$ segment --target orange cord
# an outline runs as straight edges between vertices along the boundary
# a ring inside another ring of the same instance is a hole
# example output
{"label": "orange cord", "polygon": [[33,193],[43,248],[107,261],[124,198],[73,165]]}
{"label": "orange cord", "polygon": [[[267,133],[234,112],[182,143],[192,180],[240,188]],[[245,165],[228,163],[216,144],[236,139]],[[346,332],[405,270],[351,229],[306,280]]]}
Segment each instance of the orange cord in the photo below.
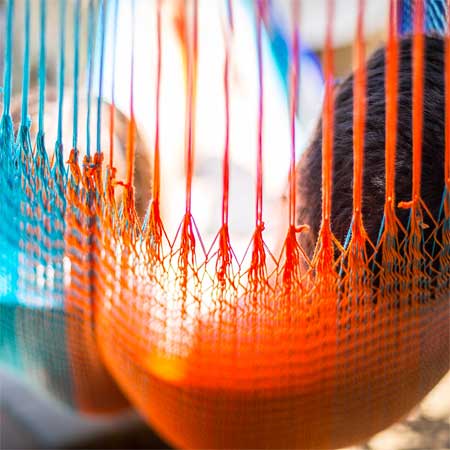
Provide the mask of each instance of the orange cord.
{"label": "orange cord", "polygon": [[397,0],[390,0],[389,21],[386,55],[386,63],[385,82],[386,86],[385,90],[386,100],[386,146],[385,150],[386,154],[385,160],[386,168],[386,205],[390,205],[391,208],[395,207],[395,201],[396,195],[395,190],[396,168],[395,170],[396,160],[397,126],[398,104],[398,73],[399,65],[398,58],[399,50],[398,46],[397,23]]}
{"label": "orange cord", "polygon": [[324,54],[325,99],[324,97],[322,128],[322,213],[323,227],[331,232],[332,191],[333,175],[333,151],[334,129],[334,98],[333,75],[334,68],[333,57],[333,48],[332,35],[335,6],[334,0],[328,1],[327,18],[327,24]]}
{"label": "orange cord", "polygon": [[354,155],[353,174],[354,181],[353,186],[353,199],[354,231],[360,230],[362,223],[362,209],[363,183],[364,161],[364,143],[365,129],[366,107],[366,77],[365,48],[363,30],[365,0],[358,0],[358,7],[357,27],[354,48],[354,84],[353,107],[353,151]]}
{"label": "orange cord", "polygon": [[413,70],[412,115],[413,138],[413,175],[412,200],[414,205],[417,205],[421,195],[422,156],[423,130],[423,100],[424,78],[424,34],[423,30],[424,20],[424,5],[423,0],[415,0],[413,44],[413,62],[412,60]]}

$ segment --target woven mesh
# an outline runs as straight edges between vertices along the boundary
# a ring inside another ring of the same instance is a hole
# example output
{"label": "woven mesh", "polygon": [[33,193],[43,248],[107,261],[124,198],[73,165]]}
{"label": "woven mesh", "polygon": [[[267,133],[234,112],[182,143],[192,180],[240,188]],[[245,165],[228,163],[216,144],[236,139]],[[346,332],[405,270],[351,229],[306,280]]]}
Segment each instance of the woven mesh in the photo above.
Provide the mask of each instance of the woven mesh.
{"label": "woven mesh", "polygon": [[[426,32],[433,32],[443,34],[445,33],[447,27],[446,10],[446,0],[425,0],[424,5],[425,5],[424,28]],[[401,7],[399,24],[400,32],[403,34],[411,33],[413,31],[414,17],[414,0],[400,0],[400,7]]]}
{"label": "woven mesh", "polygon": [[[110,160],[103,157],[100,134],[114,134],[115,122],[100,117],[101,109],[91,108],[94,20],[97,16],[97,34],[103,37],[106,20],[102,1],[98,12],[89,1],[87,114],[95,115],[98,131],[96,151],[80,154],[75,138],[72,152],[65,152],[60,126],[54,152],[46,150],[41,126],[33,137],[27,117],[29,56],[24,51],[23,116],[16,136],[10,114],[13,1],[8,0],[3,108],[0,131],[0,288],[1,362],[72,407],[89,414],[119,411],[131,403],[170,443],[185,448],[331,448],[362,440],[399,419],[421,400],[449,369],[450,215],[450,144],[445,149],[445,185],[440,216],[432,218],[433,229],[425,235],[422,222],[431,214],[420,195],[422,86],[420,82],[420,63],[413,79],[413,201],[399,205],[411,211],[408,228],[400,223],[392,189],[395,177],[396,91],[398,44],[395,2],[391,2],[386,69],[386,195],[385,214],[378,244],[369,242],[361,212],[366,77],[361,1],[355,45],[354,159],[354,214],[348,245],[338,242],[331,229],[333,137],[332,5],[330,1],[324,65],[322,224],[312,259],[299,243],[298,233],[307,231],[296,224],[295,141],[294,136],[289,185],[289,224],[280,258],[274,258],[265,243],[262,207],[262,76],[260,82],[259,139],[257,153],[255,227],[246,258],[238,260],[233,250],[228,215],[229,177],[228,126],[224,154],[222,224],[209,251],[204,248],[191,208],[195,140],[194,132],[198,46],[197,0],[188,11],[181,9],[178,29],[183,37],[187,90],[186,161],[186,209],[180,211],[180,226],[175,236],[167,236],[161,215],[160,194],[160,169],[159,123],[156,119],[153,176],[153,198],[143,218],[135,209],[135,182],[136,125],[131,94],[124,179],[116,177],[113,148],[109,147]],[[297,107],[299,34],[297,28],[292,35],[290,117],[295,125]],[[228,100],[233,16],[232,2],[227,2],[224,89]],[[254,3],[259,74],[263,72],[261,35],[269,4],[262,0]],[[155,32],[158,52],[156,109],[158,118],[161,58],[161,11],[168,3],[155,1]],[[416,32],[413,47],[415,61],[423,61],[423,35]],[[414,26],[421,30],[423,14],[418,0]],[[75,33],[80,27],[79,2],[74,3]],[[446,100],[446,134],[450,129],[450,95]],[[64,69],[64,45],[61,45],[59,75]],[[59,106],[64,100],[64,83],[59,83]],[[103,62],[103,46],[101,38],[97,53]],[[25,21],[25,43],[29,37],[29,22]],[[29,20],[30,2],[25,0],[25,13]],[[131,91],[138,93],[131,72]],[[65,39],[63,25],[60,29],[60,45]],[[448,64],[444,80],[450,85]],[[45,108],[40,108],[39,118],[45,117]],[[300,14],[294,3],[293,17]],[[45,18],[45,0],[40,5]]]}

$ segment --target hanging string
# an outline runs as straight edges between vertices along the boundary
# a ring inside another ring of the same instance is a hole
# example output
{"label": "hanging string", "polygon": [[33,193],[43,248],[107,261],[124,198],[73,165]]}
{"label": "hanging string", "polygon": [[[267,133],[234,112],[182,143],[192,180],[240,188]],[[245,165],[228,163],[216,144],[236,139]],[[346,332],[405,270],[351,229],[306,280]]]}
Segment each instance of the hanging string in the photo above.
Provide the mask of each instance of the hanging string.
{"label": "hanging string", "polygon": [[131,58],[130,81],[130,117],[128,129],[127,152],[127,179],[126,184],[130,189],[133,185],[134,162],[135,128],[134,103],[134,74],[135,30],[135,0],[131,0]]}
{"label": "hanging string", "polygon": [[292,24],[293,28],[292,37],[292,63],[290,67],[290,82],[291,80],[290,94],[291,147],[289,181],[289,223],[290,227],[296,227],[296,193],[297,189],[296,182],[296,119],[298,106],[300,67],[300,40],[298,26],[300,22],[300,6],[298,0],[292,0]]}
{"label": "hanging string", "polygon": [[327,22],[324,55],[325,96],[324,100],[322,128],[322,212],[323,228],[329,231],[331,227],[332,195],[333,179],[333,150],[334,128],[334,102],[333,79],[333,48],[332,35],[335,4],[334,0],[329,0],[327,12]]}
{"label": "hanging string", "polygon": [[116,67],[116,54],[117,38],[118,16],[118,0],[114,0],[113,23],[112,65],[111,69],[112,73],[111,98],[111,103],[109,109],[110,116],[109,133],[109,142],[110,150],[109,161],[109,165],[111,168],[114,167],[114,130],[115,126],[114,122],[115,110],[115,89]]}
{"label": "hanging string", "polygon": [[99,81],[97,105],[97,142],[96,149],[97,153],[101,153],[101,131],[102,127],[101,120],[102,93],[103,85],[104,53],[105,41],[105,30],[106,14],[104,0],[100,0],[99,19],[99,32],[98,34],[100,38],[100,58]]}
{"label": "hanging string", "polygon": [[44,133],[44,112],[45,96],[46,74],[46,28],[47,0],[40,0],[40,39],[39,62],[39,102],[38,125],[38,135],[43,137]]}
{"label": "hanging string", "polygon": [[[185,39],[188,46],[188,67],[186,109],[186,198],[186,213],[188,216],[191,212],[192,178],[193,178],[194,160],[195,136],[195,109],[196,95],[197,73],[198,49],[198,0],[193,0],[193,10],[192,31],[191,36],[186,36]],[[186,31],[191,27],[186,27]]]}
{"label": "hanging string", "polygon": [[91,104],[92,86],[93,70],[92,51],[94,35],[94,7],[93,0],[90,0],[88,10],[88,32],[87,55],[88,75],[87,98],[87,107],[86,130],[86,156],[89,160],[90,156],[91,134],[90,135],[91,112]]}
{"label": "hanging string", "polygon": [[230,64],[232,37],[234,29],[232,0],[227,0],[227,6],[228,28],[226,31],[225,44],[224,82],[225,104],[225,140],[223,162],[223,185],[222,208],[222,225],[228,226],[229,206],[229,194],[230,160],[230,88],[229,84],[230,68]]}
{"label": "hanging string", "polygon": [[157,60],[156,83],[156,95],[155,112],[156,110],[155,118],[155,133],[153,175],[153,199],[157,206],[159,205],[160,197],[160,99],[161,81],[162,59],[162,41],[161,18],[161,0],[157,0]]}
{"label": "hanging string", "polygon": [[354,215],[353,223],[356,231],[362,224],[362,206],[363,184],[364,158],[364,141],[365,127],[366,105],[366,83],[365,60],[365,48],[363,30],[365,4],[365,0],[358,0],[358,7],[357,28],[354,49],[354,83],[353,106],[353,156],[354,160],[353,169],[353,217]]}
{"label": "hanging string", "polygon": [[[297,228],[297,212],[296,199],[297,185],[296,162],[296,123],[298,111],[299,101],[300,63],[300,36],[299,32],[300,16],[300,4],[298,0],[291,0],[292,25],[292,31],[290,48],[291,54],[289,68],[289,107],[291,134],[289,180],[289,229],[284,243],[285,253],[285,263],[282,276],[283,284],[283,288],[287,299],[291,299],[291,295],[294,291],[298,296],[298,289],[301,289],[302,284],[300,283],[301,277],[300,273],[302,264],[301,257],[306,257],[299,244],[297,237],[297,233],[308,231],[308,227],[301,223]],[[287,311],[292,306],[289,300],[286,304]]]}
{"label": "hanging string", "polygon": [[447,1],[447,29],[445,35],[445,83],[446,94],[445,99],[445,164],[444,162],[445,170],[445,180],[448,194],[450,191],[450,0]]}
{"label": "hanging string", "polygon": [[74,62],[73,75],[74,81],[73,104],[73,131],[72,148],[77,152],[78,140],[78,118],[79,76],[79,49],[80,31],[80,27],[81,5],[80,0],[76,0],[74,8],[75,8],[74,21],[73,25],[74,27]]}
{"label": "hanging string", "polygon": [[7,7],[6,30],[6,42],[4,62],[4,66],[3,107],[3,116],[9,116],[10,112],[11,89],[12,79],[12,43],[14,8],[14,0],[8,0]]}
{"label": "hanging string", "polygon": [[29,59],[30,37],[30,0],[25,0],[25,11],[24,38],[25,40],[24,45],[23,68],[22,91],[22,100],[21,123],[21,127],[26,127],[28,120],[28,107],[29,85],[29,79],[30,63]]}
{"label": "hanging string", "polygon": [[386,146],[385,150],[386,168],[386,204],[391,209],[395,207],[395,203],[396,156],[397,134],[398,98],[397,100],[398,86],[398,75],[399,65],[398,58],[399,52],[397,28],[397,15],[398,13],[396,0],[390,0],[388,35],[386,54],[385,94],[386,98]]}
{"label": "hanging string", "polygon": [[257,131],[258,135],[257,152],[257,164],[256,171],[257,175],[256,190],[256,225],[258,229],[263,223],[262,217],[263,201],[263,132],[264,104],[263,99],[264,95],[263,74],[262,36],[262,23],[265,12],[265,0],[257,0],[257,12],[256,16],[257,38],[257,49],[258,71],[258,86],[259,90],[258,111],[258,126]]}
{"label": "hanging string", "polygon": [[59,20],[60,24],[59,35],[60,48],[59,63],[59,83],[58,106],[58,117],[57,140],[57,144],[56,153],[57,151],[62,159],[62,134],[63,128],[62,124],[63,118],[64,86],[65,62],[65,28],[66,10],[67,2],[64,0],[60,0],[59,15],[60,13]]}
{"label": "hanging string", "polygon": [[413,204],[416,204],[420,197],[421,193],[422,154],[423,112],[423,97],[424,75],[424,35],[423,31],[424,19],[424,7],[423,0],[415,0],[414,19],[413,48],[413,82],[412,102],[413,151],[413,177],[412,198]]}
{"label": "hanging string", "polygon": [[234,23],[233,4],[232,6],[233,0],[227,0],[226,6],[227,6],[228,23],[229,23],[230,30],[233,31],[234,29]]}

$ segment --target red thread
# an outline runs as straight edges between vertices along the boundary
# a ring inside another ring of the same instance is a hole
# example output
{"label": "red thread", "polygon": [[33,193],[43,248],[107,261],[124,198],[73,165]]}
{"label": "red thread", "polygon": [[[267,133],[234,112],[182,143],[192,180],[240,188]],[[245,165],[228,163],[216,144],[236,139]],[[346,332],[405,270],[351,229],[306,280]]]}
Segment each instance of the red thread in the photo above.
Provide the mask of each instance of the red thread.
{"label": "red thread", "polygon": [[445,91],[446,89],[445,98],[445,180],[448,192],[450,192],[450,0],[448,0],[447,7],[447,31],[445,35]]}
{"label": "red thread", "polygon": [[188,69],[187,79],[186,116],[186,204],[186,214],[190,215],[191,209],[192,183],[194,164],[195,134],[195,105],[197,77],[198,45],[198,0],[193,0],[193,10],[192,36],[186,36],[186,43],[188,47],[187,69]]}
{"label": "red thread", "polygon": [[233,30],[233,16],[232,1],[228,0],[228,6],[229,30],[226,34],[225,51],[224,76],[225,111],[225,141],[223,163],[223,187],[222,210],[222,225],[228,225],[229,201],[229,149],[230,127],[230,93],[229,80],[231,43]]}
{"label": "red thread", "polygon": [[389,23],[388,36],[386,54],[385,92],[386,100],[386,146],[385,150],[386,156],[386,206],[390,205],[391,208],[395,206],[395,184],[396,174],[395,170],[396,158],[397,129],[398,101],[398,68],[399,70],[398,55],[399,51],[398,47],[397,24],[397,0],[390,0]]}
{"label": "red thread", "polygon": [[358,0],[358,13],[356,35],[354,47],[354,84],[353,107],[353,148],[354,160],[353,175],[354,179],[353,188],[353,199],[354,231],[360,230],[362,223],[362,205],[363,183],[364,159],[364,139],[365,127],[366,105],[366,81],[365,58],[365,48],[363,32],[363,27],[365,0]]}
{"label": "red thread", "polygon": [[127,153],[127,185],[131,188],[133,184],[134,164],[135,140],[135,127],[134,104],[134,61],[135,39],[135,5],[134,0],[132,0],[132,19],[131,28],[132,32],[131,37],[131,59],[130,82],[130,120],[128,126]]}
{"label": "red thread", "polygon": [[298,97],[300,70],[299,52],[300,48],[299,37],[298,24],[300,20],[300,4],[295,0],[292,4],[293,29],[292,38],[292,63],[290,69],[290,108],[291,130],[291,147],[290,170],[289,182],[290,186],[289,193],[289,223],[291,227],[295,227],[296,221],[296,192],[297,188],[296,183],[296,134],[295,129],[298,104]]}
{"label": "red thread", "polygon": [[263,128],[264,106],[263,64],[262,45],[262,23],[265,12],[265,0],[257,0],[256,16],[257,24],[257,49],[258,71],[259,92],[258,115],[258,123],[257,164],[256,197],[256,226],[260,227],[262,223],[263,184]]}
{"label": "red thread", "polygon": [[323,109],[322,134],[323,137],[322,144],[322,213],[323,227],[331,230],[332,191],[333,173],[333,150],[334,128],[334,103],[333,80],[333,45],[332,38],[333,22],[335,5],[334,0],[328,2],[326,40],[325,39],[324,62],[325,90],[325,96]]}
{"label": "red thread", "polygon": [[161,0],[158,0],[157,5],[157,61],[156,84],[156,96],[155,113],[156,117],[155,122],[155,134],[154,153],[153,176],[153,201],[157,204],[159,204],[160,196],[160,97],[161,79],[162,57],[162,42],[161,19]]}
{"label": "red thread", "polygon": [[420,198],[421,192],[422,153],[423,113],[423,96],[424,74],[424,35],[423,31],[424,15],[424,7],[423,0],[415,0],[414,30],[413,37],[413,90],[412,94],[413,98],[412,110],[413,142],[413,176],[412,199],[415,205]]}

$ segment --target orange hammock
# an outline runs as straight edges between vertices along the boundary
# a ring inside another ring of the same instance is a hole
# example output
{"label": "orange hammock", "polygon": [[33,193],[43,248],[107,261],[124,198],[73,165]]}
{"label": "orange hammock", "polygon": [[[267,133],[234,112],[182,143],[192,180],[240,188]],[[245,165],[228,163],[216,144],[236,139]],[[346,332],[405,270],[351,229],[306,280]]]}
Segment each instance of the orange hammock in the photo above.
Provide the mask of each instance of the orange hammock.
{"label": "orange hammock", "polygon": [[[325,92],[320,133],[322,136],[321,226],[312,252],[302,244],[311,224],[297,223],[299,174],[296,161],[296,124],[299,99],[299,31],[296,24],[292,32],[289,101],[292,144],[290,151],[288,226],[280,256],[268,250],[264,240],[263,210],[263,119],[265,119],[262,34],[269,6],[265,0],[254,1],[259,87],[255,227],[247,255],[242,261],[235,256],[229,232],[229,201],[230,201],[230,66],[232,61],[233,1],[227,1],[223,87],[226,95],[221,226],[210,249],[205,251],[192,212],[193,178],[195,172],[195,131],[198,68],[198,0],[194,0],[176,16],[178,34],[184,39],[186,72],[185,207],[176,236],[167,236],[161,215],[162,178],[171,176],[162,171],[160,142],[161,67],[164,65],[162,14],[168,3],[158,0],[154,20],[156,45],[155,137],[152,164],[152,199],[143,218],[136,212],[134,183],[138,136],[133,103],[140,87],[134,84],[134,32],[131,37],[130,118],[127,121],[126,163],[119,177],[115,166],[119,157],[114,138],[118,123],[113,98],[108,118],[109,130],[102,131],[110,139],[108,161],[103,160],[101,132],[103,127],[101,100],[96,109],[98,128],[95,152],[90,152],[90,115],[94,78],[92,66],[95,10],[89,1],[87,59],[88,61],[86,152],[82,160],[77,139],[80,2],[74,2],[73,144],[66,169],[62,142],[62,103],[64,98],[65,6],[61,4],[57,142],[51,159],[44,145],[44,126],[46,0],[40,0],[39,125],[33,146],[28,118],[29,88],[30,0],[25,1],[25,33],[22,115],[16,137],[10,115],[13,0],[8,0],[3,115],[0,123],[0,361],[83,413],[116,412],[132,404],[167,441],[180,448],[335,448],[365,439],[404,416],[449,370],[450,304],[450,95],[445,95],[445,155],[441,214],[435,215],[422,197],[425,50],[427,41],[423,32],[424,0],[415,0],[414,31],[412,39],[412,191],[410,201],[396,201],[397,122],[403,104],[398,102],[400,38],[397,32],[397,1],[391,0],[385,66],[385,191],[384,220],[377,243],[365,229],[364,172],[368,84],[363,30],[364,0],[359,0],[353,71],[353,205],[351,231],[345,245],[333,235],[335,98],[332,41],[334,1],[327,2],[327,32],[324,52]],[[99,97],[101,98],[106,2],[100,1],[96,35],[100,36]],[[445,91],[450,86],[450,33],[445,34]],[[293,0],[292,21],[298,25],[301,4]],[[399,219],[399,211],[409,210],[408,224]]]}

